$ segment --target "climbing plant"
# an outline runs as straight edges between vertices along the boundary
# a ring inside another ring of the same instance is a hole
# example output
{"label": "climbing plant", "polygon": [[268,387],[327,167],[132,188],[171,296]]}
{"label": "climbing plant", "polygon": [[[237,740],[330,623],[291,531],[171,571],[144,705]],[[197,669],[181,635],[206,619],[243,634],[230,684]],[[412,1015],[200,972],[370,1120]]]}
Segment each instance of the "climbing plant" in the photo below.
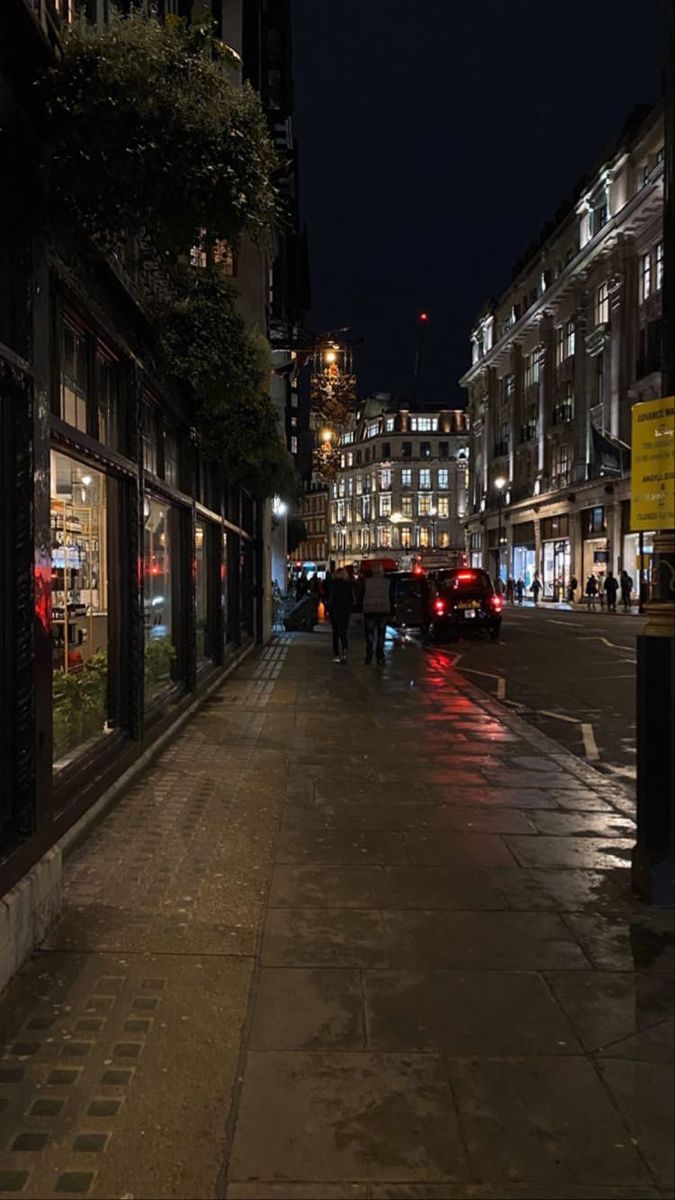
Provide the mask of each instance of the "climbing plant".
{"label": "climbing plant", "polygon": [[282,496],[293,497],[298,490],[293,463],[282,442],[276,409],[265,391],[270,372],[269,353],[265,340],[247,328],[236,307],[236,291],[216,272],[196,271],[187,279],[183,292],[163,312],[159,320],[162,347],[169,375],[193,388],[196,400],[195,423],[205,454],[222,464],[230,482],[244,485],[254,494],[261,497]]}
{"label": "climbing plant", "polygon": [[262,242],[275,212],[276,193],[271,179],[276,160],[260,102],[252,89],[231,79],[227,48],[207,31],[170,17],[164,22],[136,11],[125,17],[113,13],[108,24],[77,22],[63,31],[63,54],[43,79],[46,145],[45,182],[51,215],[82,229],[104,245],[113,245],[131,236],[138,238],[148,256],[173,261],[202,238],[235,240],[244,232]]}

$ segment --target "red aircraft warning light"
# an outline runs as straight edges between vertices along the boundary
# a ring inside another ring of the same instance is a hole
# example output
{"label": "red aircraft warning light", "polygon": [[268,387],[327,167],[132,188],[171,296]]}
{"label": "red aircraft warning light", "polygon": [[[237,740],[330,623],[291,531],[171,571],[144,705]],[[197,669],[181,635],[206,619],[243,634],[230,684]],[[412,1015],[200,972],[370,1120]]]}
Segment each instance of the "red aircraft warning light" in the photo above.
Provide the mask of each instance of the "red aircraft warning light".
{"label": "red aircraft warning light", "polygon": [[428,312],[424,311],[419,314],[419,321],[423,323],[424,323],[428,322],[429,318]]}

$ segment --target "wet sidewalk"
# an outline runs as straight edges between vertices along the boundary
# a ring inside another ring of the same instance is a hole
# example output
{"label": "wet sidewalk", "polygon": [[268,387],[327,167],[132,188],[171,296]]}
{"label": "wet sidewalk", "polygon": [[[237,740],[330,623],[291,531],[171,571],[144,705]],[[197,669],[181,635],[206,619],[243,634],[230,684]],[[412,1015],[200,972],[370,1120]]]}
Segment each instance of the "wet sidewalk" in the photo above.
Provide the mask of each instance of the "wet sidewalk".
{"label": "wet sidewalk", "polygon": [[385,669],[362,666],[359,643],[347,669],[332,663],[328,637],[321,633],[285,637],[241,667],[67,863],[64,919],[2,1000],[0,1023],[7,1045],[0,1067],[0,1193],[30,1196],[278,1198],[641,1197],[672,1196],[672,941],[670,916],[642,909],[629,892],[628,863],[633,834],[627,795],[454,674],[445,656],[409,646],[389,652]]}

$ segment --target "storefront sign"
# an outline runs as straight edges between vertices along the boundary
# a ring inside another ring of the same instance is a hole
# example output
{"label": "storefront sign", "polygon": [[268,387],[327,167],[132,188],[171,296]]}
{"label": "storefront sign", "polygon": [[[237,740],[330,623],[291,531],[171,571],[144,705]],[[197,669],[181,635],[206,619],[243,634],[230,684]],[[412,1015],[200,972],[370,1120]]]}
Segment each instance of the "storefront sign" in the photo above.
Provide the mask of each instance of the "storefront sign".
{"label": "storefront sign", "polygon": [[631,529],[636,530],[659,530],[675,528],[675,397],[637,403],[632,410],[632,474]]}

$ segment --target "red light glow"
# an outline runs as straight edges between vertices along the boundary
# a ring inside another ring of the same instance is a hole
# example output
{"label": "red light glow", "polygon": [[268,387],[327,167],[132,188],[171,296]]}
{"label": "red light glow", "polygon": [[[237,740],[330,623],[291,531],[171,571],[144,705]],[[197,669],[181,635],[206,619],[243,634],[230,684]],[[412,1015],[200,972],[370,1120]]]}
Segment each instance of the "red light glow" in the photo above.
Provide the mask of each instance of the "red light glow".
{"label": "red light glow", "polygon": [[435,600],[434,605],[435,610],[438,614],[442,614],[446,608],[446,604],[444,600],[439,598]]}
{"label": "red light glow", "polygon": [[503,601],[501,597],[495,595],[491,597],[490,602],[493,608],[500,612],[503,606]]}
{"label": "red light glow", "polygon": [[419,321],[424,323],[428,321],[429,319],[428,313],[424,312],[422,312],[419,316]]}
{"label": "red light glow", "polygon": [[424,573],[424,568],[418,564],[413,566],[412,574],[416,576],[423,575]]}
{"label": "red light glow", "polygon": [[466,581],[473,580],[477,577],[474,571],[460,571],[457,576],[457,580]]}

